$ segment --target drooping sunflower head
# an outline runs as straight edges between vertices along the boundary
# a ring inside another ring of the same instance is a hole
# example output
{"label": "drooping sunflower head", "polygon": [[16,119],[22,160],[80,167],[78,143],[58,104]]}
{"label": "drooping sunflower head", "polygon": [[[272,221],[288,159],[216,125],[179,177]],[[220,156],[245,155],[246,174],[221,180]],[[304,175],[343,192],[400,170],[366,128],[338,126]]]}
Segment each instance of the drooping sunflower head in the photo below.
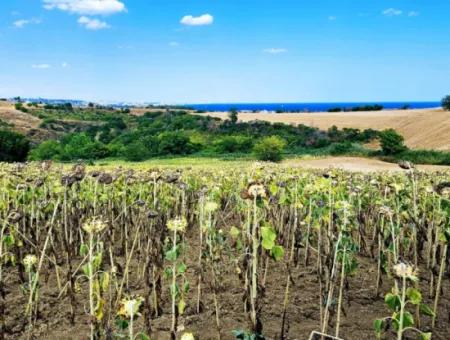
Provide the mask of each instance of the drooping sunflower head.
{"label": "drooping sunflower head", "polygon": [[414,281],[418,281],[418,276],[417,278],[418,273],[417,269],[412,265],[401,262],[395,265],[394,264],[393,270],[394,274],[399,278],[403,278],[408,279]]}
{"label": "drooping sunflower head", "polygon": [[117,313],[118,316],[129,319],[133,317],[134,318],[140,315],[139,312],[141,306],[144,301],[144,298],[140,296],[134,296],[126,298],[125,298],[121,300],[119,305],[119,309]]}
{"label": "drooping sunflower head", "polygon": [[179,217],[168,221],[167,224],[168,229],[172,231],[183,232],[186,230],[187,225],[187,221],[185,217]]}
{"label": "drooping sunflower head", "polygon": [[104,230],[107,226],[107,223],[102,220],[97,218],[92,218],[94,219],[89,220],[85,223],[82,225],[82,229],[89,234],[92,234],[99,233]]}

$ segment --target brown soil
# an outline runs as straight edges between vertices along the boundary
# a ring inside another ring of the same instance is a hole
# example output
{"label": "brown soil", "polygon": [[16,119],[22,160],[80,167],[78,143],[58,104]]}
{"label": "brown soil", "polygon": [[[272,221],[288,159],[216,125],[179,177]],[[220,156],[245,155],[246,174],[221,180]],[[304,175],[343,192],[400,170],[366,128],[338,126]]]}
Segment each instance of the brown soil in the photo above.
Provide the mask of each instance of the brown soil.
{"label": "brown soil", "polygon": [[[271,122],[280,122],[290,124],[302,124],[315,127],[322,129],[327,129],[334,125],[340,128],[346,127],[350,128],[382,130],[388,128],[392,128],[396,130],[405,137],[406,144],[412,148],[421,149],[450,150],[450,112],[446,112],[440,109],[421,109],[417,110],[388,110],[373,112],[317,113],[284,113],[280,114],[270,113],[240,113],[238,118],[242,121],[263,120]],[[227,119],[227,113],[223,112],[211,112],[205,114],[223,119]]]}
{"label": "brown soil", "polygon": [[[359,267],[355,276],[349,278],[344,294],[344,310],[341,323],[340,336],[347,340],[375,339],[373,321],[378,318],[388,317],[390,313],[382,298],[393,287],[393,280],[384,276],[379,296],[375,295],[376,260],[363,256],[358,256]],[[88,339],[89,330],[87,312],[88,307],[87,286],[83,284],[77,298],[75,325],[69,323],[70,304],[67,297],[59,299],[54,269],[49,273],[42,275],[43,284],[40,293],[40,316],[33,332],[36,339]],[[307,339],[312,330],[320,330],[319,298],[319,284],[315,270],[316,260],[313,255],[307,268],[302,264],[294,269],[287,312],[288,322],[288,339]],[[192,332],[200,339],[217,339],[217,334],[212,294],[206,286],[203,287],[203,300],[204,309],[200,315],[195,313],[196,294],[195,263],[197,256],[197,230],[191,230],[188,235],[187,275],[192,287],[187,302],[188,306],[184,316],[180,318],[179,329]],[[237,329],[248,329],[248,320],[243,310],[243,286],[236,273],[230,260],[224,260],[224,267],[228,269],[221,279],[223,287],[218,294],[222,324],[221,339],[234,339],[230,331]],[[273,263],[269,266],[262,311],[262,320],[266,339],[279,339],[287,271],[285,265],[278,263]],[[7,286],[6,309],[7,339],[26,339],[26,319],[23,311],[28,298],[21,293],[16,270],[7,273]],[[433,335],[433,339],[447,340],[450,334],[450,281],[445,279],[439,305],[439,317]],[[163,316],[152,320],[154,333],[152,339],[168,340],[171,320],[168,287],[168,282],[163,283]],[[144,295],[144,281],[137,273],[142,267],[144,259],[132,263],[128,291],[134,294]],[[423,267],[420,276],[420,283],[425,302],[432,307],[432,299],[428,299],[429,276]],[[429,328],[431,318],[422,316],[422,330]],[[144,328],[142,317],[135,324],[136,333]],[[335,317],[327,333],[334,334]],[[394,339],[393,334],[389,334],[385,339]],[[125,260],[116,258],[122,266]],[[303,250],[300,259],[303,264]]]}
{"label": "brown soil", "polygon": [[[375,159],[356,157],[325,157],[327,158],[311,159],[303,159],[287,160],[283,162],[283,165],[289,167],[298,167],[310,169],[322,169],[333,168],[356,172],[369,172],[380,171],[399,172],[404,171],[396,163],[390,163]],[[450,166],[422,165],[417,165],[417,169],[423,171],[439,171],[450,170]]]}

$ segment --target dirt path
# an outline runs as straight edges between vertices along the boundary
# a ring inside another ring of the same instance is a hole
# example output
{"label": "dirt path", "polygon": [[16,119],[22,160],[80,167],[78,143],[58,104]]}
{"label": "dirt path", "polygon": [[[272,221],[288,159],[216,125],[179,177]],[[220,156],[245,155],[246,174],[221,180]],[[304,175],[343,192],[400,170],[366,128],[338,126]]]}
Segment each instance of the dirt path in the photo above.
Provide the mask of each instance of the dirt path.
{"label": "dirt path", "polygon": [[[326,157],[328,158],[297,160],[287,160],[282,164],[288,167],[301,167],[309,169],[321,169],[336,168],[349,171],[360,172],[387,171],[404,171],[396,164],[384,162],[380,160],[356,157]],[[450,170],[450,166],[419,165],[417,165],[418,170],[429,171],[435,171]]]}
{"label": "dirt path", "polygon": [[[270,113],[240,113],[238,118],[242,121],[263,120],[271,122],[280,122],[290,124],[302,124],[315,127],[322,129],[327,129],[334,125],[340,128],[346,127],[351,128],[366,129],[370,128],[378,130],[382,130],[388,128],[392,128],[396,130],[404,136],[406,144],[412,148],[421,149],[450,150],[450,112],[446,112],[441,109],[421,109],[419,110],[388,110],[372,112],[304,113],[284,113],[280,114]],[[228,117],[226,112],[211,112],[205,114],[212,116],[224,119]]]}

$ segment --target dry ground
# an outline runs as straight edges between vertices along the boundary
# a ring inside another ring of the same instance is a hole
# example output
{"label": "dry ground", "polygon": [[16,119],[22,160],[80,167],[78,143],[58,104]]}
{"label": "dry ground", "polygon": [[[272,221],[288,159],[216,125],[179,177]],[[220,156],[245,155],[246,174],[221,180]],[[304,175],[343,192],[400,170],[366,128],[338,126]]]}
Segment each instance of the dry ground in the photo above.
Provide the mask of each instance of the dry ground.
{"label": "dry ground", "polygon": [[4,121],[14,125],[15,129],[23,133],[27,133],[30,129],[37,129],[41,121],[40,119],[29,114],[16,110],[12,104],[8,102],[0,101],[0,119],[4,120]]}
{"label": "dry ground", "polygon": [[[282,164],[289,167],[300,167],[310,169],[324,169],[331,168],[342,169],[347,171],[358,172],[390,171],[388,172],[404,171],[397,164],[384,162],[384,161],[373,159],[357,157],[325,157],[327,158],[311,159],[293,159],[284,161]],[[450,170],[450,166],[420,165],[418,165],[416,169],[424,171],[437,171]]]}
{"label": "dry ground", "polygon": [[[373,112],[305,113],[285,113],[281,114],[269,113],[240,113],[238,118],[242,121],[263,120],[271,122],[278,122],[296,124],[302,124],[315,127],[322,129],[327,129],[334,125],[340,128],[346,127],[351,128],[382,130],[388,128],[392,128],[396,130],[405,137],[406,144],[411,148],[422,149],[450,150],[450,112],[445,112],[441,109],[419,109],[415,110],[388,110]],[[205,114],[223,119],[227,117],[227,113],[223,112],[210,112]]]}

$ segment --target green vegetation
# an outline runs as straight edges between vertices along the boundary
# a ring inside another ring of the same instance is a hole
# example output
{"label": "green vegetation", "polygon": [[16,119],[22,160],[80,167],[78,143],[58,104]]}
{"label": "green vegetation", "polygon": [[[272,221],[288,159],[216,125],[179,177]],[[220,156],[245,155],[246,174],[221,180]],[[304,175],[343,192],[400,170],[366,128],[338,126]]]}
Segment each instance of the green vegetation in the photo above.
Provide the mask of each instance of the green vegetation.
{"label": "green vegetation", "polygon": [[234,124],[237,123],[238,119],[238,111],[235,109],[231,109],[229,113],[229,117],[230,121]]}
{"label": "green vegetation", "polygon": [[13,127],[13,124],[11,124],[7,122],[2,119],[0,119],[0,128],[8,128]]}
{"label": "green vegetation", "polygon": [[193,115],[184,110],[174,111],[150,111],[141,116],[133,116],[121,110],[93,107],[83,108],[75,108],[70,105],[53,105],[29,109],[31,114],[42,119],[40,127],[52,132],[59,137],[53,141],[44,141],[31,151],[29,158],[33,160],[51,159],[61,161],[72,161],[80,159],[91,160],[107,158],[120,158],[131,161],[141,161],[154,157],[175,156],[196,154],[206,156],[221,156],[226,154],[245,155],[255,154],[258,158],[275,161],[281,159],[282,153],[293,154],[298,152],[314,154],[318,150],[343,142],[354,144],[365,143],[377,137],[377,132],[373,130],[341,129],[334,127],[327,132],[303,125],[295,126],[279,123],[273,124],[261,121],[245,122],[238,122],[238,113],[234,109],[230,113],[230,119],[225,121],[213,117]]}
{"label": "green vegetation", "polygon": [[441,104],[442,102],[442,106],[445,110],[450,111],[450,95],[447,96],[443,98]]}
{"label": "green vegetation", "polygon": [[269,136],[271,137],[266,137],[262,139],[257,143],[255,145],[253,149],[254,154],[256,155],[257,159],[264,161],[268,161],[277,162],[281,161],[283,156],[283,152],[286,146],[286,142],[281,138],[277,136]]}
{"label": "green vegetation", "polygon": [[22,102],[19,102],[15,103],[15,109],[21,111],[25,113],[28,113],[29,112],[28,108],[25,107]]}
{"label": "green vegetation", "polygon": [[18,162],[23,161],[26,159],[28,152],[30,148],[30,144],[28,140],[22,135],[18,133],[12,131],[6,130],[0,130],[0,162]]}
{"label": "green vegetation", "polygon": [[391,155],[398,154],[406,150],[408,148],[404,144],[404,138],[393,129],[387,129],[379,133],[382,150],[385,155]]}
{"label": "green vegetation", "polygon": [[383,110],[384,107],[381,105],[376,104],[374,105],[367,105],[352,107],[350,108],[336,107],[328,109],[328,112],[339,112],[346,111],[350,112],[367,111],[379,111]]}
{"label": "green vegetation", "polygon": [[411,150],[409,149],[394,155],[386,156],[380,156],[383,160],[391,162],[396,162],[402,160],[410,161],[416,164],[446,165],[450,165],[450,152],[441,151],[433,150]]}
{"label": "green vegetation", "polygon": [[[393,130],[379,132],[372,129],[361,130],[350,128],[339,129],[334,126],[325,131],[303,125],[296,126],[262,121],[238,122],[238,112],[232,109],[229,115],[230,119],[225,121],[207,116],[194,115],[185,110],[171,111],[150,111],[141,116],[130,115],[127,110],[92,105],[86,108],[80,108],[65,104],[51,105],[29,105],[25,108],[23,102],[17,101],[17,108],[41,119],[40,128],[48,131],[50,136],[54,136],[52,140],[32,140],[33,149],[28,153],[28,157],[21,156],[13,159],[45,160],[50,159],[65,162],[81,160],[121,159],[126,161],[139,162],[147,160],[190,155],[201,158],[222,159],[255,159],[278,161],[284,157],[306,156],[323,157],[330,155],[338,156],[343,155],[369,157],[379,157],[389,161],[407,160],[416,163],[450,165],[450,153],[441,151],[408,150],[403,143],[403,137]],[[363,146],[374,139],[380,139],[382,152],[373,151]],[[14,127],[0,120],[0,129],[9,130]]]}
{"label": "green vegetation", "polygon": [[[2,226],[0,230],[0,278],[2,315],[12,327],[3,327],[4,338],[59,338],[69,330],[77,330],[77,337],[95,339],[182,339],[208,338],[229,339],[232,333],[238,339],[308,339],[308,333],[313,329],[336,338],[350,339],[357,332],[359,339],[428,339],[449,333],[448,312],[448,245],[450,241],[450,172],[421,172],[411,169],[394,173],[368,173],[363,175],[337,170],[311,170],[266,163],[236,163],[232,166],[211,167],[205,163],[198,167],[166,167],[158,162],[152,168],[135,166],[92,168],[81,162],[71,166],[53,166],[51,162],[14,165],[0,163],[0,187]],[[309,310],[298,318],[299,309]],[[260,141],[279,139],[268,136]]]}

